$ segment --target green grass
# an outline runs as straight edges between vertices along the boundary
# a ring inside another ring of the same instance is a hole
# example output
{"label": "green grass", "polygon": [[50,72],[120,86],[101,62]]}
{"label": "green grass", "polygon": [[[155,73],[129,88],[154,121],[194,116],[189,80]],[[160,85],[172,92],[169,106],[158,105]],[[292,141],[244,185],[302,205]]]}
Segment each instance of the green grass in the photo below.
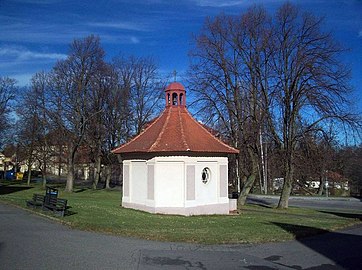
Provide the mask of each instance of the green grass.
{"label": "green grass", "polygon": [[[287,210],[280,210],[258,206],[246,206],[240,215],[218,216],[195,216],[189,217],[151,214],[121,207],[121,192],[117,190],[107,190],[76,189],[74,193],[65,193],[61,187],[59,197],[68,199],[71,215],[63,217],[52,217],[74,228],[91,231],[103,232],[112,234],[164,241],[201,243],[208,244],[233,243],[255,243],[288,240],[342,228],[360,222],[362,212],[345,215],[338,213],[327,213],[314,210],[298,208],[291,208]],[[40,185],[33,184],[28,190],[24,184],[12,184],[0,187],[0,200],[25,208],[25,200],[30,199],[33,193],[45,193]],[[40,210],[33,210],[39,214],[45,214]]]}

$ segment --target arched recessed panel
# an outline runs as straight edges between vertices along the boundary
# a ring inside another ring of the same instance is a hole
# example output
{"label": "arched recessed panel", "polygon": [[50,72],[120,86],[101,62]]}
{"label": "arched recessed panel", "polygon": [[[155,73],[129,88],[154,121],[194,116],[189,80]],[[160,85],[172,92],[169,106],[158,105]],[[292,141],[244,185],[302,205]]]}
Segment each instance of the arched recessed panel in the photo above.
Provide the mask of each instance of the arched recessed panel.
{"label": "arched recessed panel", "polygon": [[180,105],[184,105],[184,100],[183,102],[184,95],[181,93],[179,97],[179,103]]}
{"label": "arched recessed panel", "polygon": [[177,93],[173,93],[172,96],[172,105],[178,105],[178,97]]}

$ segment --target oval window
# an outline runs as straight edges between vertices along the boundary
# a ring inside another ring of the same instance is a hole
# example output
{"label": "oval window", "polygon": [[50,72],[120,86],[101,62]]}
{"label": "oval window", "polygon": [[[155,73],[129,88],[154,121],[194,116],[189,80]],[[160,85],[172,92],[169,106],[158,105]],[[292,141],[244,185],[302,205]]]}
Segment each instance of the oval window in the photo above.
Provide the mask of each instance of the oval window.
{"label": "oval window", "polygon": [[209,182],[210,178],[210,169],[206,167],[206,169],[205,167],[202,171],[201,179],[204,184],[207,184]]}

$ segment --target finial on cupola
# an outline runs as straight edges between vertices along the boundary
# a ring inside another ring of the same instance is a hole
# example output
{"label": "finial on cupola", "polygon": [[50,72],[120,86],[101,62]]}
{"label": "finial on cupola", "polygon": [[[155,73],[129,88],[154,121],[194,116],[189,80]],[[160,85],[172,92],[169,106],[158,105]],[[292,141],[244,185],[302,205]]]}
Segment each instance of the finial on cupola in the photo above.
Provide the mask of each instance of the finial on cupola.
{"label": "finial on cupola", "polygon": [[177,72],[175,69],[173,72],[174,78],[174,82],[176,82],[177,76]]}

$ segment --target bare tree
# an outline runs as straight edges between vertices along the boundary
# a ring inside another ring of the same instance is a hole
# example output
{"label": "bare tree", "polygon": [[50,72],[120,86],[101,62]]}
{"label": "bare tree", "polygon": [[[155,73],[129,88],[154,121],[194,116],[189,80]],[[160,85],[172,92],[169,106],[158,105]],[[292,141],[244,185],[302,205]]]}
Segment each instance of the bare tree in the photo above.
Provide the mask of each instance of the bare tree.
{"label": "bare tree", "polygon": [[337,156],[338,168],[341,173],[349,179],[349,184],[350,192],[352,196],[357,196],[362,197],[362,172],[361,168],[362,160],[362,146],[361,144],[357,146],[349,146],[343,147],[338,151]]}
{"label": "bare tree", "polygon": [[130,123],[131,133],[139,134],[142,130],[144,126],[149,120],[160,112],[161,108],[160,100],[163,96],[163,88],[165,85],[159,76],[157,66],[152,58],[148,57],[127,57],[120,56],[114,59],[114,65],[118,74],[120,87],[128,94],[129,100],[129,107],[131,115]]}
{"label": "bare tree", "polygon": [[111,179],[113,168],[118,165],[118,161],[115,156],[111,151],[117,146],[127,141],[130,136],[129,121],[130,114],[129,101],[129,88],[125,85],[120,84],[119,74],[116,72],[112,72],[112,78],[109,82],[110,90],[106,98],[104,111],[102,115],[103,119],[103,124],[106,130],[102,148],[102,154],[103,160],[106,166],[105,171],[106,177],[104,187],[108,190]]}
{"label": "bare tree", "polygon": [[67,150],[68,151],[66,191],[72,192],[74,184],[74,168],[77,151],[82,144],[84,140],[87,128],[91,119],[98,113],[89,109],[89,103],[90,94],[94,86],[93,81],[97,74],[104,64],[104,52],[101,47],[99,38],[94,36],[90,36],[83,39],[74,40],[70,47],[70,51],[67,59],[58,62],[54,68],[53,74],[54,86],[51,99],[52,103],[49,112],[49,114],[57,127],[65,134],[68,139]]}
{"label": "bare tree", "polygon": [[269,127],[274,140],[282,152],[283,158],[284,184],[278,208],[287,208],[289,196],[291,192],[295,173],[295,154],[298,143],[305,133],[312,131],[318,127],[322,127],[324,122],[331,119],[353,125],[356,119],[348,110],[348,95],[351,89],[348,87],[349,71],[337,58],[344,51],[336,43],[330,33],[323,33],[321,29],[322,20],[309,13],[302,13],[292,4],[286,3],[278,11],[275,18],[273,41],[274,42],[273,63],[276,76],[275,81],[277,82],[271,94],[273,107],[268,108],[270,123]]}
{"label": "bare tree", "polygon": [[32,85],[31,84],[32,90],[31,88],[30,98],[37,107],[33,109],[37,110],[38,120],[38,140],[35,145],[36,146],[35,157],[38,163],[38,169],[42,172],[43,185],[44,189],[47,183],[47,166],[50,160],[53,155],[54,150],[50,144],[49,134],[51,130],[50,120],[47,114],[47,97],[50,85],[50,77],[48,73],[44,72],[39,72],[33,76],[31,81]]}
{"label": "bare tree", "polygon": [[260,7],[255,7],[236,18],[223,15],[219,16],[212,21],[210,19],[206,21],[203,31],[196,39],[197,47],[190,53],[194,61],[190,70],[191,86],[197,95],[196,104],[202,109],[198,111],[208,118],[207,123],[213,122],[224,128],[225,136],[231,139],[232,144],[240,150],[236,165],[238,169],[237,173],[241,187],[238,203],[239,208],[245,203],[246,197],[250,191],[258,174],[258,170],[261,154],[259,138],[263,128],[264,109],[268,101],[266,94],[268,90],[268,77],[270,70],[269,60],[270,56],[269,41],[271,31],[269,19],[264,9]]}
{"label": "bare tree", "polygon": [[34,156],[35,144],[39,139],[39,129],[40,123],[39,116],[39,112],[36,105],[31,97],[31,89],[25,92],[18,104],[17,113],[19,120],[17,121],[18,131],[18,135],[19,145],[24,149],[27,154],[27,165],[28,169],[27,180],[27,185],[30,185],[31,177],[31,169],[34,162]]}
{"label": "bare tree", "polygon": [[43,183],[44,188],[46,184],[46,167],[49,156],[50,149],[47,142],[48,120],[46,113],[46,97],[49,84],[49,78],[47,73],[43,72],[38,72],[32,78],[31,83],[31,87],[24,92],[20,97],[17,104],[17,113],[19,120],[17,120],[19,143],[27,154],[27,165],[28,169],[27,180],[28,185],[30,184],[31,176],[31,168],[36,160],[39,165],[39,169],[42,173]]}
{"label": "bare tree", "polygon": [[295,178],[300,188],[311,195],[314,195],[315,188],[310,184],[320,182],[316,194],[320,195],[324,192],[325,181],[327,177],[326,173],[329,171],[335,171],[334,161],[336,154],[336,137],[331,133],[328,134],[324,132],[310,132],[305,134],[300,140],[297,147],[295,157],[295,165],[296,169]]}
{"label": "bare tree", "polygon": [[93,188],[96,188],[100,180],[101,170],[101,164],[104,165],[102,173],[105,177],[104,187],[109,188],[113,164],[117,164],[117,160],[110,151],[122,142],[124,142],[132,135],[140,133],[147,122],[152,117],[160,111],[159,101],[162,96],[162,88],[161,84],[154,61],[150,58],[124,57],[120,56],[115,58],[112,66],[105,64],[94,77],[92,91],[91,89],[90,110],[96,114],[90,121],[87,131],[87,140],[88,144],[91,148],[94,161],[94,171]]}
{"label": "bare tree", "polygon": [[255,7],[238,17],[221,15],[212,20],[208,19],[201,33],[196,39],[196,48],[190,53],[193,61],[190,73],[192,89],[197,93],[196,103],[205,118],[223,128],[235,147],[239,148],[240,152],[238,159],[238,177],[242,184],[241,195],[238,201],[241,207],[258,174],[258,170],[263,167],[262,141],[266,140],[275,147],[282,163],[281,176],[285,180],[278,208],[287,208],[289,195],[292,189],[295,171],[296,153],[298,145],[307,134],[328,127],[330,122],[352,126],[361,124],[359,118],[348,111],[349,71],[337,58],[344,51],[333,39],[332,35],[321,31],[322,20],[308,13],[302,13],[289,2],[280,8],[272,20],[262,7]]}
{"label": "bare tree", "polygon": [[[116,93],[118,92],[118,78],[114,68],[110,65],[104,63],[104,64],[94,78],[91,94],[90,105],[90,109],[94,114],[94,116],[89,123],[87,133],[87,143],[91,149],[92,155],[94,158],[94,171],[93,188],[96,189],[99,181],[100,180],[102,160],[110,154],[110,149],[107,148],[107,142],[106,142],[109,133],[114,131],[111,123],[108,119],[109,114],[109,102],[120,102]],[[120,120],[111,118],[116,122]],[[117,115],[122,119],[123,115]]]}
{"label": "bare tree", "polygon": [[14,100],[17,88],[16,85],[16,80],[11,78],[5,77],[1,77],[0,75],[0,133],[1,137],[0,142],[0,147],[3,142],[4,134],[3,134],[6,129],[10,126],[8,121],[9,121],[10,104],[12,100]]}

